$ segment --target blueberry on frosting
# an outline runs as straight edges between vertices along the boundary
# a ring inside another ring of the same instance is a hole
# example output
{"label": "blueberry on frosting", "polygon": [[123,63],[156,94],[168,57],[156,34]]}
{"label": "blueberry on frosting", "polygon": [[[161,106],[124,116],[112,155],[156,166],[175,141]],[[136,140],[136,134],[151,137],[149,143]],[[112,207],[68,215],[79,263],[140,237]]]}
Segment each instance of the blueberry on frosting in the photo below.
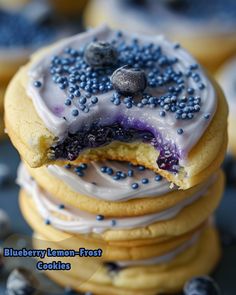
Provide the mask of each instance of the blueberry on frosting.
{"label": "blueberry on frosting", "polygon": [[117,54],[116,49],[108,42],[98,41],[90,43],[86,48],[85,51],[85,59],[88,64],[92,67],[99,68],[111,66],[117,63]]}
{"label": "blueberry on frosting", "polygon": [[137,68],[133,68],[128,66],[123,66],[125,67],[118,68],[113,74],[111,78],[112,84],[114,89],[123,94],[130,94],[130,95],[142,92],[144,91],[147,85],[147,81],[146,77],[145,72]]}

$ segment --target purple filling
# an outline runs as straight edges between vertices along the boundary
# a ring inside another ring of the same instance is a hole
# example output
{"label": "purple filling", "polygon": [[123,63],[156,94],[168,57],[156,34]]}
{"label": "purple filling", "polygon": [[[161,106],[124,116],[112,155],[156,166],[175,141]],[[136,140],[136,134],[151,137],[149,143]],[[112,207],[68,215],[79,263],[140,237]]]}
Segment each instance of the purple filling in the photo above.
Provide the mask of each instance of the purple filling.
{"label": "purple filling", "polygon": [[72,161],[76,159],[82,151],[88,148],[95,148],[107,145],[114,141],[126,142],[128,143],[137,141],[141,141],[153,145],[156,149],[160,151],[157,161],[158,166],[163,170],[167,170],[171,172],[178,172],[179,154],[175,144],[163,140],[160,134],[156,132],[155,137],[151,131],[134,128],[126,128],[121,123],[116,123],[109,126],[94,126],[90,128],[90,130],[83,131],[79,131],[74,134],[69,133],[67,137],[63,141],[59,142],[51,148],[53,159],[66,159]]}

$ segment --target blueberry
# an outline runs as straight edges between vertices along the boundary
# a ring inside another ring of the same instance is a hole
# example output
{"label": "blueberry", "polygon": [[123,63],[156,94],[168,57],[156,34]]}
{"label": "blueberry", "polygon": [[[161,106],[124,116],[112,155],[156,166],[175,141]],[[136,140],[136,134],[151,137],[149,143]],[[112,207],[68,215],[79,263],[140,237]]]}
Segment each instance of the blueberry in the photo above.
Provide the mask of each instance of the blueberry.
{"label": "blueberry", "polygon": [[85,59],[88,64],[92,67],[95,67],[100,68],[105,67],[112,66],[117,63],[117,52],[116,50],[110,43],[101,41],[96,41],[98,42],[93,42],[88,45],[85,50]]}
{"label": "blueberry", "polygon": [[190,280],[185,284],[184,289],[184,294],[187,295],[220,295],[221,293],[219,288],[215,281],[211,278],[207,276],[198,276],[200,277],[195,277]]}
{"label": "blueberry", "polygon": [[32,272],[26,269],[21,268],[17,268],[12,271],[8,277],[6,286],[8,295],[30,295],[35,294],[37,281],[36,280],[32,274]]}
{"label": "blueberry", "polygon": [[10,220],[8,215],[7,214],[4,210],[0,208],[0,240],[5,238],[10,232],[10,228],[11,228],[10,224]]}
{"label": "blueberry", "polygon": [[124,66],[124,67],[119,68],[112,74],[111,79],[113,86],[114,89],[121,93],[125,95],[130,95],[138,93],[143,92],[147,85],[147,80],[144,71],[134,68],[128,66]]}

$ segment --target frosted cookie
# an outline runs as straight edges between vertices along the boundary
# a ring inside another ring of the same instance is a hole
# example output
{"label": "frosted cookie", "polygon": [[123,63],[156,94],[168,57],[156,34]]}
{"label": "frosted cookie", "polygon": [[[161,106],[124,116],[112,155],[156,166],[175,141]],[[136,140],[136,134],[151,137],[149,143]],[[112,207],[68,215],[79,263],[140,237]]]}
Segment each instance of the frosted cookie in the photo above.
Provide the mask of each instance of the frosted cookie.
{"label": "frosted cookie", "polygon": [[[70,286],[75,290],[84,292],[89,291],[98,294],[104,294],[121,295],[125,294],[130,295],[138,294],[143,295],[153,295],[165,293],[175,293],[181,290],[185,282],[193,276],[211,273],[218,261],[220,256],[220,250],[218,236],[216,230],[210,227],[205,230],[199,237],[186,244],[181,248],[177,248],[165,255],[155,257],[149,260],[145,260],[135,263],[127,261],[123,265],[116,261],[102,263],[102,260],[98,258],[62,258],[61,262],[71,262],[72,270],[64,272],[48,271],[45,273],[62,286]],[[61,249],[60,243],[52,243],[39,234],[34,240],[34,247],[38,248],[42,248],[49,245],[54,249]],[[55,258],[44,258],[44,262],[51,263]]]}
{"label": "frosted cookie", "polygon": [[107,241],[117,241],[140,240],[161,238],[165,237],[170,238],[174,236],[182,235],[198,227],[209,217],[219,204],[223,191],[223,175],[219,174],[217,179],[210,186],[203,191],[196,193],[168,208],[147,214],[136,214],[128,216],[119,214],[118,218],[115,214],[106,216],[102,214],[92,213],[74,207],[60,201],[41,188],[37,184],[24,169],[21,169],[17,179],[22,188],[21,198],[22,210],[27,217],[30,214],[39,215],[42,220],[41,224],[45,223],[57,229],[73,234],[87,234],[97,239],[101,238]]}
{"label": "frosted cookie", "polygon": [[92,0],[89,4],[85,12],[85,24],[88,26],[96,26],[105,22],[115,28],[126,30],[133,30],[147,34],[153,35],[163,33],[172,39],[180,43],[187,49],[207,67],[214,71],[223,61],[234,53],[236,49],[236,31],[235,27],[236,23],[236,4],[234,0],[214,0],[206,1],[202,0],[198,1],[185,0],[175,1],[157,1],[153,0],[139,1],[113,0],[109,1],[103,0]]}
{"label": "frosted cookie", "polygon": [[42,46],[51,43],[56,40],[62,33],[61,28],[54,27],[56,26],[37,23],[32,20],[28,19],[25,15],[20,13],[16,11],[12,12],[7,11],[0,8],[0,80],[1,84],[7,84],[8,82],[22,64],[24,64],[28,59],[30,54],[37,49]]}
{"label": "frosted cookie", "polygon": [[235,156],[236,156],[236,131],[235,133],[236,120],[235,116],[236,110],[236,72],[235,74],[236,68],[236,59],[234,58],[233,58],[223,65],[219,70],[216,75],[217,78],[224,92],[228,102],[229,106],[229,122],[228,128],[229,138],[229,149],[231,153]]}
{"label": "frosted cookie", "polygon": [[[227,141],[226,127],[227,117],[227,105],[220,89],[188,53],[160,36],[150,37],[113,31],[106,27],[101,27],[65,40],[36,54],[28,65],[20,70],[10,84],[6,96],[5,104],[6,114],[5,118],[7,129],[12,141],[25,161],[32,167],[38,167],[44,164],[73,161],[79,163],[93,160],[110,159],[126,161],[145,166],[157,172],[184,189],[194,186],[209,177],[219,166],[223,158]],[[129,64],[134,67],[123,66]],[[18,103],[19,96],[22,101]]]}
{"label": "frosted cookie", "polygon": [[[136,166],[129,163],[113,161],[105,161],[103,162],[94,162],[77,166],[69,165],[62,167],[54,165],[50,165],[42,168],[31,168],[25,164],[31,176],[33,176],[38,185],[57,199],[64,204],[95,214],[101,214],[107,216],[114,216],[118,217],[131,216],[136,216],[160,212],[181,203],[189,202],[190,198],[194,199],[198,196],[204,195],[220,179],[220,187],[222,187],[222,177],[219,172],[216,173],[203,183],[187,190],[180,190],[175,186],[171,186],[169,182],[159,175],[148,169],[143,166]],[[20,167],[18,175],[20,184],[22,179],[24,183],[27,179],[25,168]]]}

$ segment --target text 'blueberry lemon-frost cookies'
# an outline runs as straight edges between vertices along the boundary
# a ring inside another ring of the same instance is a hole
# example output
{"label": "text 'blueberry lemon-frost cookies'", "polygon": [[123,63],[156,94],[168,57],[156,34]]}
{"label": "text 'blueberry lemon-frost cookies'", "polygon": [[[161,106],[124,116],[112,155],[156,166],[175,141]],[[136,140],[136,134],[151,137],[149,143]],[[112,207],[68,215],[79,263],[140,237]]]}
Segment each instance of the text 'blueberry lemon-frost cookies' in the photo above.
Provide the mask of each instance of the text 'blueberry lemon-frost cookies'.
{"label": "text 'blueberry lemon-frost cookies'", "polygon": [[[78,252],[84,249],[97,249],[96,257],[60,257],[57,271],[46,271],[47,275],[63,287],[68,286],[78,291],[89,292],[93,294],[124,294],[131,295],[135,294],[146,295],[167,294],[180,291],[187,280],[194,276],[211,273],[219,260],[220,250],[218,236],[213,222],[212,215],[220,202],[224,186],[224,179],[222,171],[218,171],[211,176],[203,183],[187,190],[180,190],[176,187],[171,188],[169,183],[158,174],[142,166],[136,166],[130,163],[113,161],[102,161],[79,164],[78,166],[69,164],[63,167],[52,165],[39,168],[31,168],[26,164],[20,164],[17,181],[21,188],[20,193],[20,206],[24,217],[34,231],[33,244],[36,249],[42,249],[50,247],[54,249],[73,249]],[[43,259],[40,263],[50,264],[55,262],[55,257],[50,256]],[[69,262],[71,268],[66,271],[58,271],[61,264]]]}
{"label": "text 'blueberry lemon-frost cookies'", "polygon": [[192,57],[177,44],[173,44],[161,36],[150,37],[111,30],[106,25],[62,41],[35,54],[29,63],[16,74],[7,90],[5,104],[5,122],[9,136],[25,161],[32,167],[39,167],[45,164],[69,162],[77,163],[108,159],[126,161],[147,167],[159,173],[170,181],[184,189],[191,187],[205,180],[220,166],[227,145],[227,105],[220,89],[216,83]]}

